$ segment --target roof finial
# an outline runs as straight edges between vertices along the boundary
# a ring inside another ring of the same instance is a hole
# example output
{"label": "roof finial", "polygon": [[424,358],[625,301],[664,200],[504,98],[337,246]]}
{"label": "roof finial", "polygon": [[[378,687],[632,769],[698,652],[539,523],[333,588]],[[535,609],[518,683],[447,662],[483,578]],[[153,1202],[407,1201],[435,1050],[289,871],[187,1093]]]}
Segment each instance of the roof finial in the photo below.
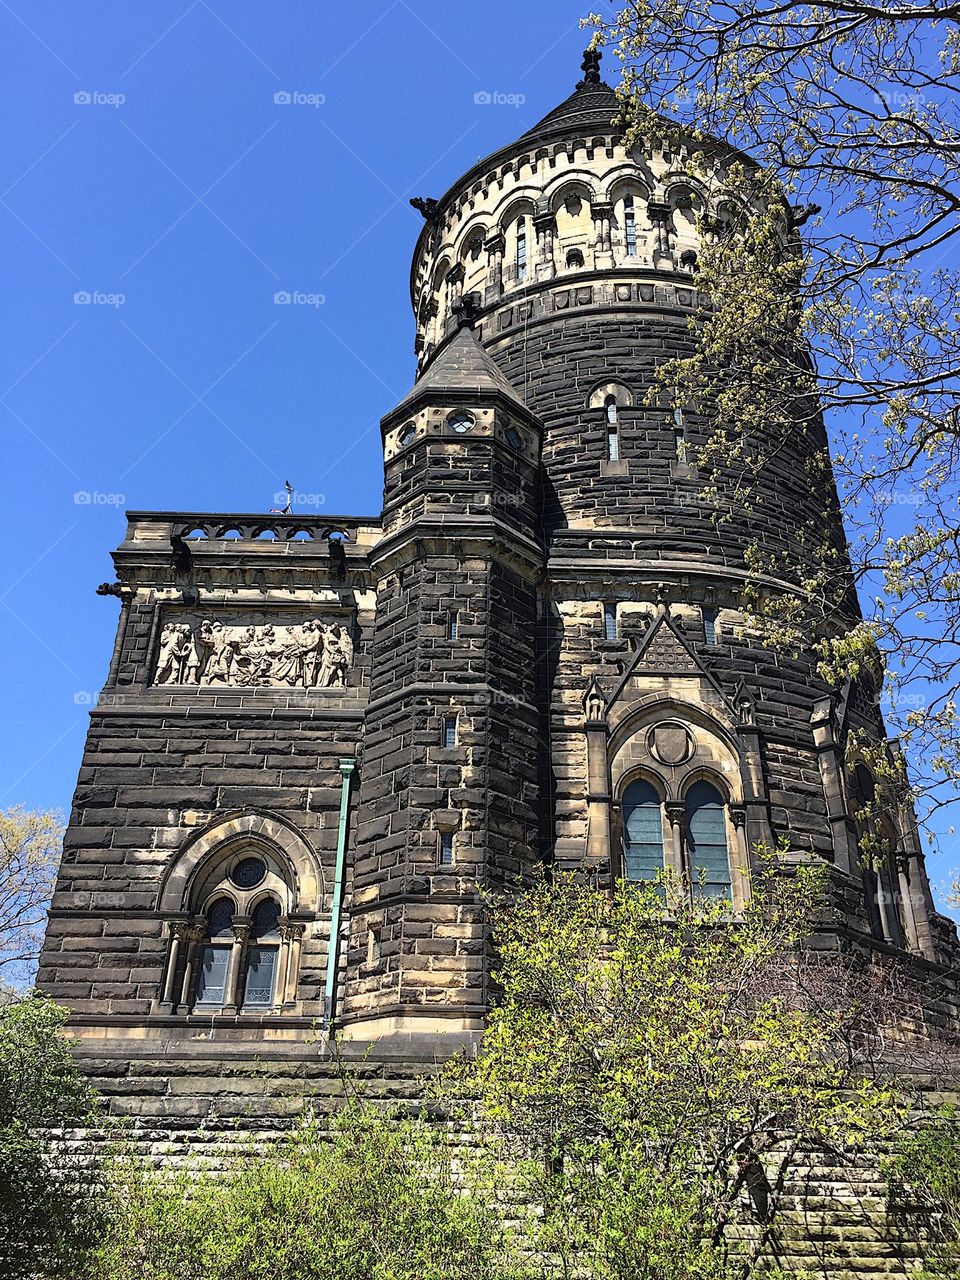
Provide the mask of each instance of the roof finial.
{"label": "roof finial", "polygon": [[462,295],[453,305],[451,309],[458,329],[465,328],[474,329],[480,316],[482,309],[480,295],[474,291]]}
{"label": "roof finial", "polygon": [[601,51],[593,48],[587,48],[584,52],[581,68],[584,73],[584,78],[578,83],[578,88],[589,85],[601,83],[600,71]]}

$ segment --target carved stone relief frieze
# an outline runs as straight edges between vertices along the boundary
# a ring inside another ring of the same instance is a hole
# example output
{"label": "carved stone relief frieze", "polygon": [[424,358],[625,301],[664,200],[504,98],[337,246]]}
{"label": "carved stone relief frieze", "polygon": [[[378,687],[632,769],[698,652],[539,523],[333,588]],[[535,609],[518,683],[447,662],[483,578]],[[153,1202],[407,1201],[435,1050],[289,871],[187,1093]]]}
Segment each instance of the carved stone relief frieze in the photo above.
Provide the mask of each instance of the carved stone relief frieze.
{"label": "carved stone relief frieze", "polygon": [[339,619],[308,618],[295,623],[227,621],[182,617],[162,623],[154,668],[154,684],[161,686],[310,688],[345,688],[354,660],[354,641],[351,628]]}

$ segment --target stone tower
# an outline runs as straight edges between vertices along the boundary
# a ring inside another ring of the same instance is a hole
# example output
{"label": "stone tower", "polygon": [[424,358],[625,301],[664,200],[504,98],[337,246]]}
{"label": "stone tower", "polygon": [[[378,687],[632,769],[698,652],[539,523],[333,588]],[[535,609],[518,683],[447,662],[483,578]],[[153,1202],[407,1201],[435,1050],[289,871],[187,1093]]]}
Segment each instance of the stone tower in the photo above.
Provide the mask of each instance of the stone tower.
{"label": "stone tower", "polygon": [[792,573],[804,567],[796,527],[817,518],[843,543],[836,493],[803,464],[826,443],[821,424],[805,425],[766,475],[759,511],[713,522],[692,460],[706,424],[649,408],[645,400],[657,362],[690,348],[701,213],[722,220],[725,150],[717,144],[709,183],[657,137],[628,152],[594,53],[575,92],[525,135],[475,166],[438,201],[427,201],[412,270],[420,376],[410,394],[383,419],[384,510],[373,517],[133,512],[115,558],[120,621],[110,673],[92,720],[40,971],[41,987],[73,1009],[72,1027],[94,1071],[155,1055],[213,1073],[231,1056],[316,1059],[316,1031],[433,1057],[480,1030],[491,999],[492,952],[482,895],[513,890],[543,864],[592,870],[603,880],[650,877],[666,865],[742,908],[755,846],[786,839],[793,858],[821,859],[829,869],[834,912],[820,943],[892,952],[935,980],[957,954],[954,929],[934,908],[911,813],[882,814],[869,867],[860,856],[856,812],[873,781],[844,755],[850,731],[883,741],[876,689],[865,680],[837,691],[818,680],[813,652],[785,659],[744,631],[745,548],[755,542]]}

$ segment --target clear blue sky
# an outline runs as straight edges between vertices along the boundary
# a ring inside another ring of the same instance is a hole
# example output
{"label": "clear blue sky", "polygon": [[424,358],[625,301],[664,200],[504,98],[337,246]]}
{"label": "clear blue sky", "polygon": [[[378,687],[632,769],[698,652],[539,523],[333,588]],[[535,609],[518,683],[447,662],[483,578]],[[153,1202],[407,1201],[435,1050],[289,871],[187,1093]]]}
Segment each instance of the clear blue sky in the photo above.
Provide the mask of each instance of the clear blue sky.
{"label": "clear blue sky", "polygon": [[[476,159],[516,137],[570,92],[579,75],[582,0],[374,0],[366,6],[242,0],[160,1],[0,0],[5,133],[0,226],[3,273],[0,384],[5,493],[0,605],[4,732],[0,737],[0,803],[68,809],[87,724],[87,702],[103,684],[115,631],[117,601],[95,596],[95,585],[114,578],[108,552],[123,538],[123,509],[268,510],[286,478],[330,512],[375,513],[382,497],[377,420],[411,385],[414,370],[407,270],[422,219],[406,202],[412,195],[438,195]],[[276,305],[278,291],[323,297],[318,304]],[[477,104],[484,91],[501,101]]]}

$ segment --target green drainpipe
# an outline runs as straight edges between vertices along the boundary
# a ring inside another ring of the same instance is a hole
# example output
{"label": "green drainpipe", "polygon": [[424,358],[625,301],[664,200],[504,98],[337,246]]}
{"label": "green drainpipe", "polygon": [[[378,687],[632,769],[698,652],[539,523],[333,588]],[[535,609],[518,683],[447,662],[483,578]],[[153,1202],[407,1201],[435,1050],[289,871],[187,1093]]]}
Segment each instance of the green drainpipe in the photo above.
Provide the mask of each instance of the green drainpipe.
{"label": "green drainpipe", "polygon": [[325,991],[324,1026],[328,1032],[333,1022],[340,935],[340,922],[343,888],[349,802],[350,780],[356,766],[355,759],[343,758],[338,761],[342,779],[335,873],[332,896]]}

